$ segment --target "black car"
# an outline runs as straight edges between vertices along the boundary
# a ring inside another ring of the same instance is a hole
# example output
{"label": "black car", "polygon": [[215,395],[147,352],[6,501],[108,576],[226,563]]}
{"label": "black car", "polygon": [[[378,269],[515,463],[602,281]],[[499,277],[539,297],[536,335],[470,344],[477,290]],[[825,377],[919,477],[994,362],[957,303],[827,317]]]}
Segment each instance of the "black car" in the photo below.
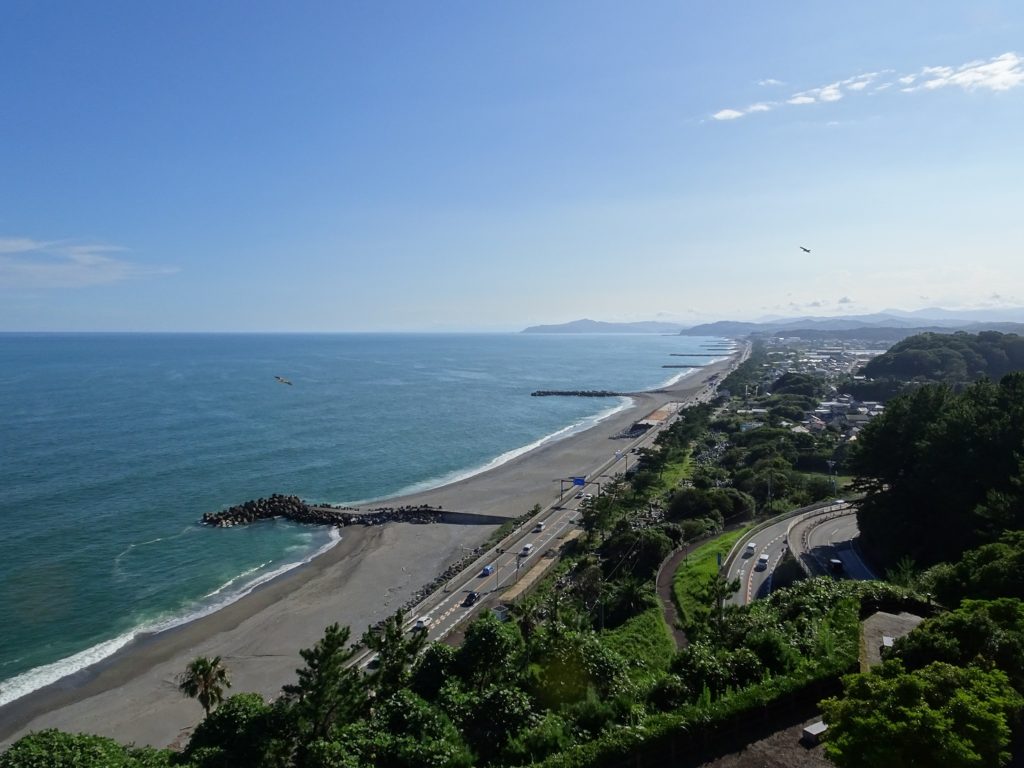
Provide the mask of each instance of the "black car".
{"label": "black car", "polygon": [[470,591],[467,595],[463,603],[463,605],[468,607],[474,605],[478,601],[480,597],[480,593],[475,591]]}

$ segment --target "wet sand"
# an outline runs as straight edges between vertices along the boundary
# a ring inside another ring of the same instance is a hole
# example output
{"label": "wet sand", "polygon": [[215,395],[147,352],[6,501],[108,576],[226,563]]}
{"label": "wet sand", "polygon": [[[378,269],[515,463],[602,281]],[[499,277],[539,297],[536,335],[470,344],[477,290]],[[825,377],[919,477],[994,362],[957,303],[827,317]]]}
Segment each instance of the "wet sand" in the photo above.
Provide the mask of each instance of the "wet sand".
{"label": "wet sand", "polygon": [[[110,736],[122,742],[163,746],[181,741],[202,716],[200,705],[178,693],[175,678],[194,657],[221,655],[233,682],[229,693],[254,691],[273,699],[294,677],[294,670],[301,665],[298,649],[312,646],[332,621],[351,627],[353,638],[403,605],[419,589],[472,548],[485,541],[497,525],[414,524],[394,523],[379,527],[352,526],[342,530],[342,541],[327,553],[273,581],[220,611],[169,631],[135,641],[105,661],[0,708],[0,744],[5,745],[27,732],[51,727]],[[381,503],[386,505],[429,504],[447,509],[516,518],[537,504],[545,507],[558,498],[560,478],[592,472],[610,460],[623,441],[609,439],[665,403],[701,397],[710,376],[730,369],[732,359],[699,369],[665,391],[635,395],[633,405],[585,431],[541,447],[487,472],[432,490]]]}

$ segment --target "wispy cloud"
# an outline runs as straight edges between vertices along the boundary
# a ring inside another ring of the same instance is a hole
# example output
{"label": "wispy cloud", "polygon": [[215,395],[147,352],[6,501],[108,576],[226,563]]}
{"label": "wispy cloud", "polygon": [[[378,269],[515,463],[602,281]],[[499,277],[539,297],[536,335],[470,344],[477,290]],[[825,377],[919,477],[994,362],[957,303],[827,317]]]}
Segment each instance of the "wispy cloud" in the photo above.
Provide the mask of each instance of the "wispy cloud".
{"label": "wispy cloud", "polygon": [[759,80],[757,84],[760,86],[780,86],[786,84],[782,81],[774,78],[764,78],[766,79]]}
{"label": "wispy cloud", "polygon": [[[1012,51],[986,60],[976,60],[956,67],[946,66],[927,66],[917,72],[897,76],[894,82],[900,86],[899,91],[906,93],[934,90],[947,87],[957,87],[969,91],[983,89],[994,91],[1005,91],[1024,84],[1024,58]],[[733,108],[722,109],[712,115],[714,121],[733,120],[757,112],[767,112],[784,105],[799,106],[840,101],[846,94],[857,94],[865,91],[884,75],[892,75],[892,69],[861,73],[829,84],[796,92],[782,101],[758,102],[741,109]],[[870,93],[878,93],[891,88],[893,81],[875,84]],[[772,79],[759,81],[759,85],[782,84]]]}
{"label": "wispy cloud", "polygon": [[970,91],[980,89],[986,89],[994,91],[1005,91],[1024,84],[1024,58],[1011,52],[993,58],[987,61],[973,61],[955,68],[946,66],[924,67],[917,76],[916,85],[911,86],[914,80],[904,84],[908,86],[904,91],[931,90],[947,87],[958,87]]}
{"label": "wispy cloud", "polygon": [[113,283],[132,279],[176,273],[176,268],[140,264],[130,259],[128,249],[114,245],[68,241],[45,241],[21,237],[0,237],[0,286],[22,288],[78,288]]}

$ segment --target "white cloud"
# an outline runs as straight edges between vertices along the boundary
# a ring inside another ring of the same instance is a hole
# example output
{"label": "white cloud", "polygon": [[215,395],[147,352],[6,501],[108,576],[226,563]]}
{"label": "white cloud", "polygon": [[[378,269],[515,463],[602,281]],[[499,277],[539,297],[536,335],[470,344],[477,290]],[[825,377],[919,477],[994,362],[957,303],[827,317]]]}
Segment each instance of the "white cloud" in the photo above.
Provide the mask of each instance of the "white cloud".
{"label": "white cloud", "polygon": [[820,89],[818,95],[819,100],[825,102],[832,102],[840,100],[843,96],[838,83],[834,83]]}
{"label": "white cloud", "polygon": [[757,84],[761,86],[778,86],[786,84],[782,81],[774,78],[767,78],[760,80]]}
{"label": "white cloud", "polygon": [[1014,53],[1006,53],[986,61],[973,61],[954,69],[950,67],[925,67],[921,73],[921,81],[918,87],[928,90],[952,86],[960,87],[966,90],[986,89],[994,91],[1005,91],[1024,84],[1024,58]]}
{"label": "white cloud", "polygon": [[62,241],[41,241],[29,238],[0,238],[0,284],[17,288],[71,288],[107,284],[144,277],[170,274],[178,270],[172,268],[139,264],[119,255],[127,253],[127,249],[111,245]]}
{"label": "white cloud", "polygon": [[27,238],[0,238],[0,254],[19,253],[39,250],[46,247],[46,243]]}
{"label": "white cloud", "polygon": [[[1005,91],[1024,84],[1024,57],[1012,52],[1008,52],[988,60],[975,60],[959,66],[925,66],[917,73],[899,76],[895,82],[902,86],[899,90],[906,93],[950,87],[957,87],[969,91],[980,89],[996,91]],[[785,104],[797,106],[819,103],[831,103],[841,100],[847,92],[858,93],[863,92],[881,76],[892,73],[892,69],[872,72],[865,72],[825,85],[796,92],[785,100]],[[733,120],[752,113],[771,111],[782,102],[758,102],[742,110],[723,109],[713,115],[714,120]],[[879,93],[890,88],[894,82],[884,82],[873,88],[870,93]],[[768,79],[759,81],[760,85],[782,85],[780,81]]]}

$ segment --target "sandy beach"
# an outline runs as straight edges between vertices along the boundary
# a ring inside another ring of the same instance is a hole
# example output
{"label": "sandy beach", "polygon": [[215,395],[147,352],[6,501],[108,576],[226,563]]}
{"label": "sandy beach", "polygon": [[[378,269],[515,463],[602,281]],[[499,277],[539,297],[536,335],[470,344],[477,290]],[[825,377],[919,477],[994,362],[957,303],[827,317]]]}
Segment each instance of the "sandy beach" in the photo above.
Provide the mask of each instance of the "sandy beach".
{"label": "sandy beach", "polygon": [[[180,741],[202,716],[201,706],[178,693],[175,677],[198,655],[221,655],[233,681],[230,693],[255,691],[269,698],[277,695],[282,685],[294,680],[294,670],[301,664],[298,649],[312,646],[332,621],[350,626],[355,639],[369,626],[403,605],[418,589],[487,538],[497,526],[395,523],[379,527],[347,527],[339,544],[310,563],[288,573],[220,611],[158,635],[137,640],[103,662],[0,708],[0,745],[5,745],[27,732],[52,727],[111,736],[122,742],[164,746]],[[694,371],[677,384],[662,391],[634,395],[632,405],[587,430],[540,447],[498,467],[445,486],[381,504],[428,504],[454,510],[506,517],[518,517],[536,504],[547,506],[558,498],[559,478],[591,472],[611,458],[622,443],[610,438],[667,402],[689,400],[700,396],[709,378],[730,368],[735,357]]]}

